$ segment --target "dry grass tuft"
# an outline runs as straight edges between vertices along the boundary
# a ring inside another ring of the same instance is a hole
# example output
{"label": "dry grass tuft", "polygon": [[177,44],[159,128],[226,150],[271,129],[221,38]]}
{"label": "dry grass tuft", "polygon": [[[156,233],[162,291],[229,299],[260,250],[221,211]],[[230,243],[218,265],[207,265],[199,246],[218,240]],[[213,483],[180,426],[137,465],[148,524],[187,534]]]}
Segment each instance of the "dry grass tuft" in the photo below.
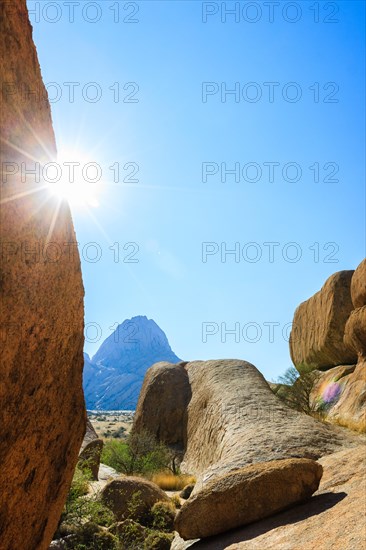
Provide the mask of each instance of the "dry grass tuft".
{"label": "dry grass tuft", "polygon": [[366,433],[366,420],[365,418],[358,420],[360,421],[353,420],[349,418],[336,418],[332,417],[327,421],[330,423],[338,425],[342,427],[348,428],[350,430],[364,434]]}
{"label": "dry grass tuft", "polygon": [[170,497],[172,503],[176,509],[180,509],[182,505],[181,500],[178,493],[176,493]]}
{"label": "dry grass tuft", "polygon": [[196,483],[196,478],[194,476],[182,474],[178,475],[173,475],[175,474],[165,472],[161,472],[152,476],[152,481],[158,485],[162,490],[169,491],[178,491],[184,488],[187,485]]}

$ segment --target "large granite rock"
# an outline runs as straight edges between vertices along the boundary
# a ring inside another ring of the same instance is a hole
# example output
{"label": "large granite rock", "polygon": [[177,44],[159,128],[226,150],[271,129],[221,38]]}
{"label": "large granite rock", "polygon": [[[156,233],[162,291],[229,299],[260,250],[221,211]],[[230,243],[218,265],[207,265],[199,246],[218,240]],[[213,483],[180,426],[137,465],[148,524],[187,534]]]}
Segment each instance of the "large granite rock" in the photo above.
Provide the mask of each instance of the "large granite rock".
{"label": "large granite rock", "polygon": [[98,479],[101,455],[103,448],[103,440],[99,438],[91,422],[88,417],[87,422],[85,436],[80,450],[78,463],[81,468],[89,470],[91,474],[92,480],[97,481]]}
{"label": "large granite rock", "polygon": [[321,373],[312,390],[310,396],[310,403],[314,410],[326,416],[327,421],[339,424],[360,432],[366,432],[366,361],[361,361],[356,365],[335,367],[324,373]]}
{"label": "large granite rock", "polygon": [[364,259],[359,265],[356,269],[352,277],[351,286],[351,295],[354,308],[362,307],[362,306],[366,305],[366,259]]}
{"label": "large granite rock", "polygon": [[366,446],[361,444],[357,448],[344,450],[321,458],[319,462],[323,468],[323,474],[318,491],[306,502],[252,524],[223,534],[198,541],[183,542],[177,535],[170,550],[184,550],[188,547],[192,550],[318,550],[352,550],[364,548],[366,539],[365,506],[366,482],[365,474],[366,464]]}
{"label": "large granite rock", "polygon": [[[172,370],[180,381],[183,376],[188,376],[191,395],[185,415],[175,417],[183,419],[184,425],[176,425],[176,440],[184,449],[184,459],[181,465],[181,470],[198,476],[193,495],[211,478],[253,463],[289,458],[318,458],[323,455],[340,449],[344,443],[353,445],[353,437],[347,434],[340,428],[321,423],[313,418],[288,408],[274,395],[261,373],[252,364],[239,360],[218,360],[214,361],[198,361],[178,365]],[[155,415],[157,409],[163,416],[168,409],[175,418],[174,405],[182,406],[168,385],[160,385],[160,393],[155,390],[160,371],[163,380],[168,366],[159,364],[151,367],[146,376],[146,380],[151,380],[151,400],[148,383],[141,395],[134,421],[134,430],[150,427],[154,436],[159,437],[160,428],[167,420],[157,415],[153,424],[148,425],[146,420],[141,422],[141,416],[146,419],[150,415]],[[169,383],[174,387],[174,376]],[[168,399],[170,404],[161,405]],[[186,372],[178,375],[179,369]],[[172,424],[168,430],[174,430]]]}
{"label": "large granite rock", "polygon": [[345,333],[344,340],[346,345],[353,348],[358,357],[366,359],[366,305],[353,310],[347,322],[345,329]]}
{"label": "large granite rock", "polygon": [[293,322],[293,326],[290,337],[290,352],[293,363],[300,372],[310,368],[324,370],[338,365],[355,364],[358,359],[353,347],[344,342],[345,325],[354,307],[351,298],[350,288],[353,271],[340,271],[329,277],[320,291],[296,308]]}
{"label": "large granite rock", "polygon": [[134,417],[134,428],[138,431],[147,431],[155,434],[158,439],[168,445],[177,446],[184,449],[186,445],[186,422],[187,407],[191,397],[191,389],[187,372],[184,367],[185,363],[172,364],[165,362],[159,362],[152,366],[146,373]]}
{"label": "large granite rock", "polygon": [[101,498],[105,505],[111,509],[118,521],[122,521],[126,519],[131,519],[138,520],[150,511],[153,505],[159,501],[170,501],[169,497],[155,484],[145,479],[129,476],[111,480],[101,491]]}
{"label": "large granite rock", "polygon": [[1,113],[1,273],[0,299],[1,303],[0,430],[0,489],[2,504],[0,508],[1,550],[42,550],[48,547],[64,504],[85,430],[85,410],[82,390],[83,344],[83,289],[79,258],[75,245],[75,235],[68,206],[51,195],[38,176],[26,175],[26,171],[35,168],[42,174],[41,165],[54,160],[56,149],[49,104],[43,84],[25,1],[1,2],[1,31],[0,38],[2,82]]}
{"label": "large granite rock", "polygon": [[290,349],[293,361],[300,373],[305,368],[328,370],[324,373],[314,371],[317,375],[310,398],[311,406],[325,416],[328,421],[339,424],[358,431],[366,431],[366,262],[364,259],[354,272],[350,271],[338,272],[328,279],[322,289],[306,302],[300,305],[295,312],[294,325],[290,341]]}
{"label": "large granite rock", "polygon": [[322,468],[320,464],[312,460],[306,459],[287,459],[248,466],[215,479],[207,484],[202,491],[190,497],[178,512],[175,522],[175,529],[184,540],[203,538],[221,533],[240,526],[245,525],[274,514],[296,503],[308,499],[318,488],[322,473]]}

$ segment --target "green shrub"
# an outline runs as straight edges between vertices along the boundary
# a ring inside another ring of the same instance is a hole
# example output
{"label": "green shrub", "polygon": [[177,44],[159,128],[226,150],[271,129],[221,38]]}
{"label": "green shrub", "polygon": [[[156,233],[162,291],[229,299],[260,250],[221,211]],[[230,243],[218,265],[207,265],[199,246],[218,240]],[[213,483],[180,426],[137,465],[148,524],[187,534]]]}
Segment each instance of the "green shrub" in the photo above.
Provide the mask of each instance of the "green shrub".
{"label": "green shrub", "polygon": [[134,519],[140,519],[138,520],[144,519],[138,516],[141,516],[141,509],[143,508],[141,498],[141,491],[137,491],[133,493],[128,502],[127,508],[128,510],[128,517]]}
{"label": "green shrub", "polygon": [[144,527],[140,524],[130,519],[127,519],[113,527],[109,530],[114,532],[118,537],[123,549],[130,550],[141,550],[144,546],[144,541],[148,533],[148,529]]}
{"label": "green shrub", "polygon": [[95,523],[90,521],[88,521],[77,528],[77,529],[71,542],[66,542],[65,548],[69,548],[73,550],[120,550],[120,545],[117,537],[112,534]]}
{"label": "green shrub", "polygon": [[78,538],[80,541],[80,543],[88,544],[92,543],[95,536],[100,530],[100,527],[95,523],[91,521],[89,521],[79,527],[78,534]]}
{"label": "green shrub", "polygon": [[[78,468],[76,468],[73,479],[55,536],[55,538],[59,538],[68,534],[76,534],[79,539],[79,534],[84,540],[88,530],[96,533],[100,525],[104,526],[108,526],[112,524],[114,520],[114,515],[101,501],[98,493],[91,495],[88,494],[89,486],[89,472],[83,472]],[[84,543],[83,539],[80,543]]]}
{"label": "green shrub", "polygon": [[151,510],[151,514],[152,524],[153,529],[160,531],[174,531],[174,521],[176,513],[174,506],[171,502],[157,501],[153,506]]}
{"label": "green shrub", "polygon": [[110,437],[115,438],[123,438],[125,437],[126,429],[122,426],[117,429],[113,430],[115,431],[110,432]]}
{"label": "green shrub", "polygon": [[163,533],[156,531],[152,531],[145,540],[144,550],[169,550],[171,546],[174,535],[169,533]]}
{"label": "green shrub", "polygon": [[295,367],[291,366],[285,371],[283,375],[278,378],[274,385],[272,385],[272,390],[278,398],[282,400],[286,405],[300,412],[303,412],[310,415],[314,413],[314,408],[310,402],[310,395],[315,381],[319,374],[318,372],[313,370],[309,367],[303,366],[301,368],[301,376]]}
{"label": "green shrub", "polygon": [[73,502],[80,497],[88,494],[90,481],[90,474],[86,471],[84,471],[77,467],[75,470],[71,486],[67,497],[66,506],[70,505]]}
{"label": "green shrub", "polygon": [[93,550],[118,550],[118,539],[110,533],[106,531],[101,531],[96,533],[93,540]]}
{"label": "green shrub", "polygon": [[140,433],[131,433],[125,441],[115,439],[105,442],[101,457],[101,461],[105,464],[124,474],[129,475],[140,474],[145,476],[149,476],[156,472],[166,469],[171,464],[171,454],[168,448],[157,441],[154,436],[145,431]]}

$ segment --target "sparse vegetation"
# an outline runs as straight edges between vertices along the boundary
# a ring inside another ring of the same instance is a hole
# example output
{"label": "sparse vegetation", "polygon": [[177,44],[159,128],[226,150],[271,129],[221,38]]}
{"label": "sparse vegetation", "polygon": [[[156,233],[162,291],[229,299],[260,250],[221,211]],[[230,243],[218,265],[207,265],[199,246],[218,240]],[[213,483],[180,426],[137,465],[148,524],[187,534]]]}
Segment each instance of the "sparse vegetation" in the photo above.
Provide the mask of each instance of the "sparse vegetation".
{"label": "sparse vegetation", "polygon": [[66,549],[79,550],[164,550],[170,548],[173,537],[174,521],[176,510],[174,503],[161,501],[154,504],[151,509],[136,520],[136,510],[140,505],[141,494],[138,490],[131,497],[128,507],[130,518],[118,523],[113,513],[101,501],[99,493],[92,494],[89,492],[90,484],[88,474],[76,469],[72,484],[58,528],[54,538],[58,539],[62,538]]}
{"label": "sparse vegetation", "polygon": [[103,438],[107,439],[110,438],[117,438],[119,439],[124,437],[126,432],[125,428],[123,427],[119,427],[118,429],[114,430],[108,429],[102,433]]}
{"label": "sparse vegetation", "polygon": [[[65,547],[74,550],[165,550],[170,548],[173,537],[174,521],[177,509],[181,507],[181,499],[177,493],[168,501],[159,501],[142,513],[137,514],[136,510],[141,508],[141,492],[135,491],[128,502],[128,512],[123,521],[119,521],[98,491],[94,493],[90,490],[91,478],[90,470],[78,468],[75,471],[74,477],[60,522],[54,538],[64,540]],[[180,490],[188,484],[195,484],[195,477],[179,474],[177,454],[156,440],[154,436],[146,432],[125,434],[124,427],[118,431],[125,439],[112,438],[105,442],[101,461],[126,475],[138,475],[151,479],[165,491]]]}
{"label": "sparse vegetation", "polygon": [[152,531],[145,540],[144,550],[169,550],[173,539],[173,534],[160,532],[156,531]]}
{"label": "sparse vegetation", "polygon": [[133,419],[133,411],[119,411],[117,414],[116,411],[108,411],[98,412],[88,411],[88,417],[99,437],[103,439],[111,439],[115,438],[122,439],[126,439],[132,427]]}
{"label": "sparse vegetation", "polygon": [[144,547],[144,543],[145,539],[149,533],[145,527],[133,520],[127,519],[116,526],[111,528],[111,530],[115,531],[118,535],[121,547],[121,550],[140,550]]}
{"label": "sparse vegetation", "polygon": [[93,522],[100,525],[107,526],[111,524],[114,518],[111,512],[101,501],[98,493],[92,495],[88,495],[90,479],[90,475],[87,470],[83,471],[76,467],[73,480],[60,521],[60,527],[63,523],[76,527],[84,525],[86,521]]}
{"label": "sparse vegetation", "polygon": [[132,432],[125,441],[114,439],[106,442],[104,446],[101,459],[103,463],[126,475],[133,475],[138,474],[149,477],[155,473],[169,468],[172,458],[170,450],[165,446],[157,441],[153,436],[147,432],[137,433]]}
{"label": "sparse vegetation", "polygon": [[182,505],[181,500],[179,494],[175,494],[171,496],[171,501],[172,503],[175,507],[177,509],[181,508]]}
{"label": "sparse vegetation", "polygon": [[310,395],[315,381],[318,375],[317,371],[312,370],[306,366],[302,366],[300,375],[296,368],[291,366],[276,380],[272,386],[272,391],[289,407],[301,412],[311,415],[315,415],[315,409],[310,402]]}
{"label": "sparse vegetation", "polygon": [[83,471],[76,467],[73,480],[65,505],[64,510],[61,516],[55,538],[60,538],[72,536],[72,548],[80,550],[89,550],[90,547],[94,550],[117,550],[117,540],[105,533],[105,528],[111,525],[114,521],[114,517],[112,513],[101,501],[98,492],[93,495],[89,494],[90,475],[88,471]]}
{"label": "sparse vegetation", "polygon": [[174,521],[176,513],[175,507],[172,502],[159,501],[154,504],[151,510],[152,525],[153,529],[160,531],[167,531],[169,532],[174,530]]}

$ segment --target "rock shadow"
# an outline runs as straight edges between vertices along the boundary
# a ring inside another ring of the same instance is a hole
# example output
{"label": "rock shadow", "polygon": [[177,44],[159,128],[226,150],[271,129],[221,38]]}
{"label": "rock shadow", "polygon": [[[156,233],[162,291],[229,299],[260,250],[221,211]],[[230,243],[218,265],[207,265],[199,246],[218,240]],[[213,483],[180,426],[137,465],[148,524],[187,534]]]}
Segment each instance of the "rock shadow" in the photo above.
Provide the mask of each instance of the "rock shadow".
{"label": "rock shadow", "polygon": [[309,500],[290,509],[285,510],[277,514],[243,527],[218,535],[201,540],[189,546],[189,550],[224,550],[230,545],[236,543],[249,541],[267,532],[282,526],[297,523],[311,517],[322,513],[336,505],[346,497],[348,493],[342,492],[336,493],[328,492],[313,497]]}

